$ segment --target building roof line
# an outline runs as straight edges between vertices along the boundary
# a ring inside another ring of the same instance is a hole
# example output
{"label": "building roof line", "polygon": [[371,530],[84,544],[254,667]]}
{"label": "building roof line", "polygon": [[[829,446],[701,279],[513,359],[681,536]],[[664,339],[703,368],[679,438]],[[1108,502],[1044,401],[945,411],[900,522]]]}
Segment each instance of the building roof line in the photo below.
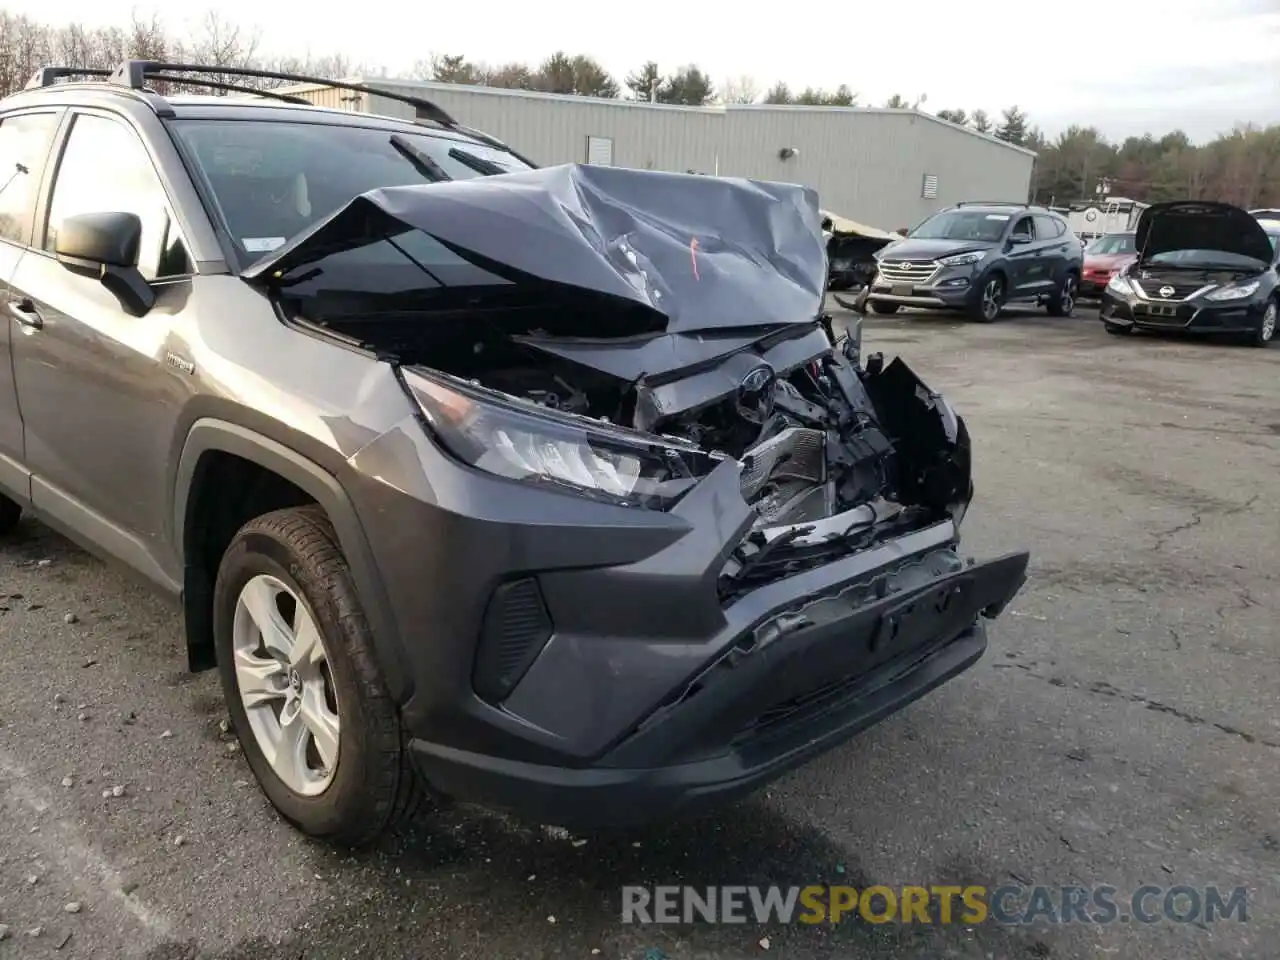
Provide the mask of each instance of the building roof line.
{"label": "building roof line", "polygon": [[[992,135],[950,122],[920,110],[911,108],[885,108],[853,106],[754,104],[717,104],[706,106],[663,104],[616,98],[598,98],[476,85],[448,83],[377,76],[360,75],[341,79],[371,87],[382,85],[401,89],[446,92],[463,92],[474,95],[593,105],[611,109],[623,109],[682,112],[723,117],[732,112],[815,112],[896,115],[921,118],[1031,157],[1038,156],[1034,150],[1004,141]],[[297,94],[332,89],[319,83],[278,88],[278,92]]]}

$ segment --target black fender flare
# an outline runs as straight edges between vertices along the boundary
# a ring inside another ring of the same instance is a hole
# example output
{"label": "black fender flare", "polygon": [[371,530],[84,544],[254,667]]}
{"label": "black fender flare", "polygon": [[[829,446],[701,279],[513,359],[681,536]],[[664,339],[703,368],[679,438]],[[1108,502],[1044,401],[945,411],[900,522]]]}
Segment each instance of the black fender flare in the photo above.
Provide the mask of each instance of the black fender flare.
{"label": "black fender flare", "polygon": [[234,455],[274,472],[312,497],[326,511],[344,554],[373,635],[374,644],[388,691],[398,704],[406,703],[413,690],[400,645],[400,635],[373,553],[355,507],[338,479],[328,470],[273,439],[230,422],[209,418],[193,422],[182,448],[175,476],[173,516],[174,541],[184,556],[184,580],[183,603],[189,646],[204,639],[191,633],[198,621],[193,606],[207,598],[188,596],[194,569],[187,556],[186,545],[190,495],[202,457],[209,451]]}

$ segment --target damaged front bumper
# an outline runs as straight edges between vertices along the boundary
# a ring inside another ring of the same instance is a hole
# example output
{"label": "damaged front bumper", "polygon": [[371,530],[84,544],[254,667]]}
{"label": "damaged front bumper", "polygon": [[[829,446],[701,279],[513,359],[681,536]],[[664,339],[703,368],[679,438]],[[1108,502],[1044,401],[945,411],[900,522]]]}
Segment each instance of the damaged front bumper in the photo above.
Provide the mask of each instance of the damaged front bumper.
{"label": "damaged front bumper", "polygon": [[919,698],[978,661],[987,646],[984,618],[997,616],[1024,581],[1028,554],[1018,553],[980,564],[965,564],[955,552],[955,527],[947,521],[756,591],[727,609],[723,625],[711,636],[679,645],[645,644],[640,638],[568,637],[554,641],[513,697],[518,709],[561,691],[566,676],[590,685],[604,728],[616,720],[605,704],[628,687],[629,670],[644,660],[673,677],[699,663],[667,696],[596,758],[577,764],[539,763],[457,748],[424,738],[410,743],[419,769],[430,783],[447,794],[506,809],[534,820],[578,827],[627,826],[697,811],[742,795],[825,752]]}
{"label": "damaged front bumper", "polygon": [[[852,550],[846,538],[880,522],[877,504],[863,504],[822,520],[761,528],[759,511],[744,501],[740,465],[726,459],[667,511],[629,509],[540,487],[525,487],[467,469],[445,455],[415,423],[375,441],[353,458],[357,474],[379,488],[362,492],[362,519],[373,542],[420,543],[422,567],[384,569],[413,692],[402,711],[416,768],[433,788],[452,797],[567,826],[620,826],[659,819],[743,794],[839,744],[969,667],[986,649],[984,618],[998,615],[1023,583],[1029,555],[1018,553],[981,564],[967,563],[958,552],[958,516],[884,520],[885,533]],[[963,429],[945,404],[932,402],[905,368],[890,365],[885,378],[936,415],[935,430],[957,437]],[[923,464],[910,447],[932,441],[927,425],[911,419],[905,402],[895,405],[898,455]],[[921,496],[945,503],[954,493],[947,475],[919,469],[912,480]],[[740,548],[755,541],[755,552],[744,559]]]}

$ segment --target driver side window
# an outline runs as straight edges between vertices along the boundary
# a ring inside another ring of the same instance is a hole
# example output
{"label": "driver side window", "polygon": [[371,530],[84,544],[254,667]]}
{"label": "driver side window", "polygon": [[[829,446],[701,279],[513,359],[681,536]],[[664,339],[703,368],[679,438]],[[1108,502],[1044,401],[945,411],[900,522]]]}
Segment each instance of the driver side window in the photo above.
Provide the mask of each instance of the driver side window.
{"label": "driver side window", "polygon": [[1034,236],[1032,226],[1032,217],[1021,217],[1014,226],[1011,236],[1024,236],[1031,240]]}
{"label": "driver side window", "polygon": [[139,216],[142,226],[138,268],[147,281],[191,273],[190,261],[172,217],[164,191],[148,153],[134,131],[122,122],[92,114],[79,114],[75,119],[58,165],[51,198],[44,248],[53,253],[60,223],[69,216],[99,212],[129,212]]}

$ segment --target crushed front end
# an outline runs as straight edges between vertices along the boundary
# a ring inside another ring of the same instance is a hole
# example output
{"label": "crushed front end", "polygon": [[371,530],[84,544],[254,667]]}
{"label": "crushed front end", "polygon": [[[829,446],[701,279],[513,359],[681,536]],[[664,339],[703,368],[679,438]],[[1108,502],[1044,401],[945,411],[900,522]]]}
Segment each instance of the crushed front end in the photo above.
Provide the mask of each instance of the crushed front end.
{"label": "crushed front end", "polygon": [[[426,736],[414,744],[424,776],[443,792],[506,807],[545,822],[584,826],[619,825],[659,818],[743,793],[822,753],[976,663],[986,647],[984,619],[999,615],[1024,582],[1029,555],[1020,552],[979,564],[959,554],[959,526],[972,495],[967,430],[946,401],[926,388],[901,361],[857,363],[843,339],[833,349],[820,326],[807,336],[739,352],[711,369],[668,384],[672,392],[700,398],[692,380],[739,381],[732,393],[671,415],[650,427],[681,451],[705,454],[704,473],[659,514],[682,528],[668,545],[630,563],[525,570],[496,588],[483,622],[472,683],[478,697],[526,729],[548,735],[564,753],[538,760],[459,748]],[[464,387],[423,371],[405,371],[406,381],[446,437],[451,392]],[[584,463],[591,454],[562,447],[544,455],[559,463]],[[641,387],[636,411],[663,406],[661,391],[647,404]],[[526,465],[539,444],[516,442]],[[599,538],[634,536],[634,530],[598,530]]]}
{"label": "crushed front end", "polygon": [[[827,273],[814,196],[798,187],[593,168],[564,169],[386,192],[334,217],[318,257],[271,264],[285,315],[388,357],[417,412],[416,420],[367,444],[353,458],[354,498],[372,543],[395,544],[398,561],[381,569],[400,630],[413,693],[402,709],[419,772],[442,793],[565,826],[618,825],[654,820],[739,795],[830,749],[972,665],[985,650],[984,619],[997,616],[1022,586],[1029,558],[1022,552],[977,564],[959,554],[959,529],[972,495],[969,435],[960,416],[900,360],[860,359],[857,344],[820,312]],[[425,297],[422,307],[353,311],[349,293],[331,301],[289,273],[301,269],[334,285],[345,236],[353,248],[397,225],[395,248],[421,251],[424,231],[471,269],[463,310]],[[536,245],[515,226],[522,219],[536,227]],[[476,285],[477,266],[499,281]],[[462,203],[485,216],[457,218]]]}

